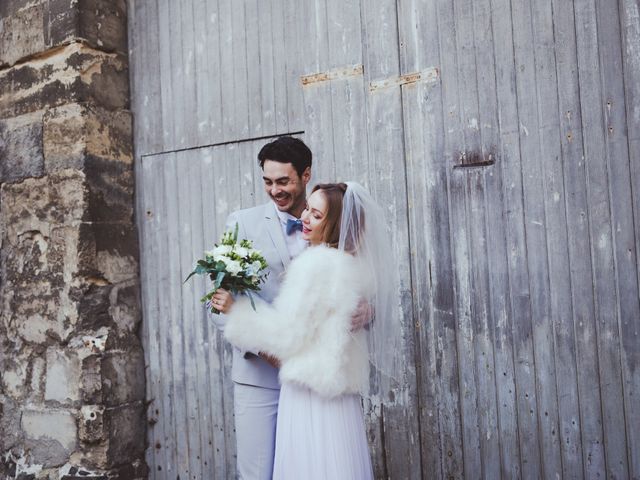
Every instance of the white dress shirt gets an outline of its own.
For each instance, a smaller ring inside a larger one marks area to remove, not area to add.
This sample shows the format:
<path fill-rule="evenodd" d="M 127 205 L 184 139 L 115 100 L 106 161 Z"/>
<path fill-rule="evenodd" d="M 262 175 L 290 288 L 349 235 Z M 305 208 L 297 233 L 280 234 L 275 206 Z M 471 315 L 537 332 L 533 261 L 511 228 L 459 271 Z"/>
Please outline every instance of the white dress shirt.
<path fill-rule="evenodd" d="M 308 246 L 308 242 L 302 238 L 302 230 L 296 230 L 288 236 L 286 230 L 287 220 L 298 220 L 298 218 L 286 212 L 276 209 L 281 225 L 287 248 L 291 259 L 295 258 L 298 255 Z"/>

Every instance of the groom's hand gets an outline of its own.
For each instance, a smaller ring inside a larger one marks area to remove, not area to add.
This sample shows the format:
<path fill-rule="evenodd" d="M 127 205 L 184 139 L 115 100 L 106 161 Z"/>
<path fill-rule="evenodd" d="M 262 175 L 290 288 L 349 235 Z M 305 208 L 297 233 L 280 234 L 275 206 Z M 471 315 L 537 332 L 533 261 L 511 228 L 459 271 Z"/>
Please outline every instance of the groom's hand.
<path fill-rule="evenodd" d="M 362 298 L 359 302 L 357 307 L 354 313 L 351 318 L 351 331 L 353 332 L 365 327 L 369 324 L 373 316 L 373 309 L 367 300 Z"/>
<path fill-rule="evenodd" d="M 275 368 L 280 368 L 281 363 L 279 359 L 272 355 L 263 352 L 259 352 L 259 356 L 272 366 Z"/>

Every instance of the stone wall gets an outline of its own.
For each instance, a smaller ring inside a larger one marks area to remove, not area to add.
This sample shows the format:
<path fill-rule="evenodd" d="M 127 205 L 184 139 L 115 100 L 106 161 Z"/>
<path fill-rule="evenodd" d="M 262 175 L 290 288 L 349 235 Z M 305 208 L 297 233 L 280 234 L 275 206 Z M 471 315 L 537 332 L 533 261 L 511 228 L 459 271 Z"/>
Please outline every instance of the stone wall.
<path fill-rule="evenodd" d="M 124 0 L 1 0 L 0 5 L 0 291 L 0 479 L 146 478 L 145 449 L 144 361 L 138 332 L 140 318 L 137 234 L 133 218 L 133 156 L 127 68 L 126 7 Z"/>

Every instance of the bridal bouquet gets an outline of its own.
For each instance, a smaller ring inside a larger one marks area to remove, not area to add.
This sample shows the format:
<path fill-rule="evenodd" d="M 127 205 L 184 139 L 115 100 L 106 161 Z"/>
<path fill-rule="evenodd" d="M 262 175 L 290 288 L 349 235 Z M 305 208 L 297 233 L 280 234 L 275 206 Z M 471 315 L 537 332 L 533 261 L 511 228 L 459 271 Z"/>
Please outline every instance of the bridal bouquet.
<path fill-rule="evenodd" d="M 199 274 L 208 275 L 213 282 L 213 289 L 201 298 L 201 302 L 211 307 L 211 312 L 215 314 L 221 313 L 210 303 L 212 297 L 219 288 L 223 288 L 235 294 L 240 293 L 247 293 L 255 310 L 255 306 L 250 291 L 260 291 L 260 285 L 265 279 L 267 275 L 267 263 L 259 251 L 253 248 L 251 241 L 245 239 L 238 242 L 238 224 L 236 224 L 234 232 L 228 231 L 224 233 L 219 245 L 215 243 L 214 250 L 206 251 L 204 258 L 197 261 L 194 269 L 184 281 L 188 280 L 194 275 Z"/>

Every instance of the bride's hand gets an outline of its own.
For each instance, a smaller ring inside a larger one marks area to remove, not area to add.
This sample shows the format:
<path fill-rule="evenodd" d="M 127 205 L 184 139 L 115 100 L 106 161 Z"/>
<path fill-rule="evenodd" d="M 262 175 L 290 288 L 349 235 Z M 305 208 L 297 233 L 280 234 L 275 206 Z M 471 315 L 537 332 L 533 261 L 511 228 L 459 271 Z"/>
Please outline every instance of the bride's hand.
<path fill-rule="evenodd" d="M 211 299 L 211 305 L 219 311 L 223 313 L 228 313 L 230 309 L 234 302 L 233 296 L 226 289 L 219 288 L 216 292 Z"/>

